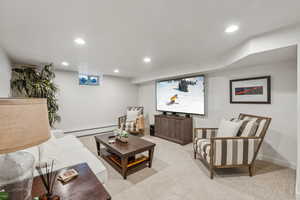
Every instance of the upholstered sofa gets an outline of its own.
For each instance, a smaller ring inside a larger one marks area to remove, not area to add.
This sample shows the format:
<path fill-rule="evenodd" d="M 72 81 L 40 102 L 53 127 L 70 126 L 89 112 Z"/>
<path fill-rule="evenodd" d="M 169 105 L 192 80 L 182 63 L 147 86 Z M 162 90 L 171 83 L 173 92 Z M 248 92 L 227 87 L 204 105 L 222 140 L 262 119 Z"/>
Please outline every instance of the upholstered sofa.
<path fill-rule="evenodd" d="M 51 138 L 46 142 L 38 147 L 34 147 L 24 150 L 31 153 L 35 158 L 36 165 L 42 165 L 46 163 L 50 163 L 54 159 L 54 169 L 59 169 L 78 164 L 86 162 L 97 177 L 102 183 L 106 182 L 108 177 L 107 170 L 101 161 L 82 144 L 75 136 L 71 135 L 64 136 L 63 132 L 59 130 L 51 130 Z M 35 176 L 39 175 L 35 169 Z"/>
<path fill-rule="evenodd" d="M 198 157 L 209 167 L 210 171 L 210 176 L 213 180 L 214 170 L 216 168 L 224 168 L 247 167 L 249 170 L 249 175 L 252 176 L 254 171 L 255 160 L 261 146 L 266 133 L 271 121 L 271 118 L 252 115 L 244 114 L 240 114 L 238 120 L 242 120 L 244 122 L 249 121 L 257 123 L 257 127 L 253 135 L 249 136 L 222 137 L 218 137 L 218 128 L 195 128 L 194 131 L 193 139 L 194 155 L 195 159 Z"/>

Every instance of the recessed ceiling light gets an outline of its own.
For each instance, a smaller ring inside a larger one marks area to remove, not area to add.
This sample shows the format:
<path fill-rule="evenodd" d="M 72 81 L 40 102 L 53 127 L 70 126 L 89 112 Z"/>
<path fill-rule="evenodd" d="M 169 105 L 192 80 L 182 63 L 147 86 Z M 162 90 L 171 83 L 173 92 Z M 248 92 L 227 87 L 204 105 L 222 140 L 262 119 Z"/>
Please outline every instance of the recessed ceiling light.
<path fill-rule="evenodd" d="M 119 73 L 119 71 L 120 70 L 116 69 L 115 68 L 114 73 Z"/>
<path fill-rule="evenodd" d="M 73 41 L 77 44 L 80 45 L 84 45 L 86 42 L 81 38 L 77 38 Z"/>
<path fill-rule="evenodd" d="M 151 58 L 149 57 L 144 57 L 143 61 L 145 62 L 143 63 L 150 63 L 151 62 Z"/>
<path fill-rule="evenodd" d="M 239 26 L 235 25 L 232 25 L 228 26 L 225 30 L 226 33 L 233 33 L 239 30 Z"/>
<path fill-rule="evenodd" d="M 67 62 L 62 62 L 61 64 L 64 66 L 69 66 L 69 63 Z"/>

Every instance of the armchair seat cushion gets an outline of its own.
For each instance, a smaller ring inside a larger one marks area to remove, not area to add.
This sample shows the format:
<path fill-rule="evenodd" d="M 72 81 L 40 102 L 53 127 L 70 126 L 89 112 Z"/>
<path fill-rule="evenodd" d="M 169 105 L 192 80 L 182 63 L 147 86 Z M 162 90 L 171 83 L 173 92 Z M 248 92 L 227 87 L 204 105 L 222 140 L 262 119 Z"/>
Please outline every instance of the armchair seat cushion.
<path fill-rule="evenodd" d="M 136 132 L 140 130 L 138 128 L 136 122 L 132 121 L 130 122 L 126 122 L 121 124 L 121 129 L 129 132 Z"/>

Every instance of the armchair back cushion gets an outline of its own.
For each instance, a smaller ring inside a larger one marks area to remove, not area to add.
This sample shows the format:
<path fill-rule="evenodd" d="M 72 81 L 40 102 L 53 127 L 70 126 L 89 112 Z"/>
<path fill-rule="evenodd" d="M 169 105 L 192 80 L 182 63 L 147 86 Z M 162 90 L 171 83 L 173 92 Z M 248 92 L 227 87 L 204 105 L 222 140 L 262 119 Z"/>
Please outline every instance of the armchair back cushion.
<path fill-rule="evenodd" d="M 245 114 L 240 114 L 239 119 L 243 120 L 254 121 L 257 123 L 257 129 L 254 135 L 250 135 L 253 136 L 260 137 L 264 137 L 271 121 L 271 118 L 257 116 Z"/>

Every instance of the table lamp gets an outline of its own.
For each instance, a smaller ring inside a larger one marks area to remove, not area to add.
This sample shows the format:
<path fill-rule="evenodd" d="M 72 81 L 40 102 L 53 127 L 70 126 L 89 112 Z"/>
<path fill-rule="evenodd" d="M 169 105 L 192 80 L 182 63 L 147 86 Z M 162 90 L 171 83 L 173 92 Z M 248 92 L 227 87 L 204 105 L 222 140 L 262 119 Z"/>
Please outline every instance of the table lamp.
<path fill-rule="evenodd" d="M 24 151 L 20 151 L 40 144 L 46 141 L 50 138 L 50 128 L 48 119 L 47 100 L 45 99 L 31 98 L 22 98 L 18 99 L 12 98 L 0 98 L 0 190 L 8 185 L 13 185 L 16 183 L 21 183 L 9 188 L 3 192 L 15 193 L 11 195 L 18 197 L 16 199 L 31 199 L 31 193 L 34 167 L 34 158 L 32 154 Z"/>

